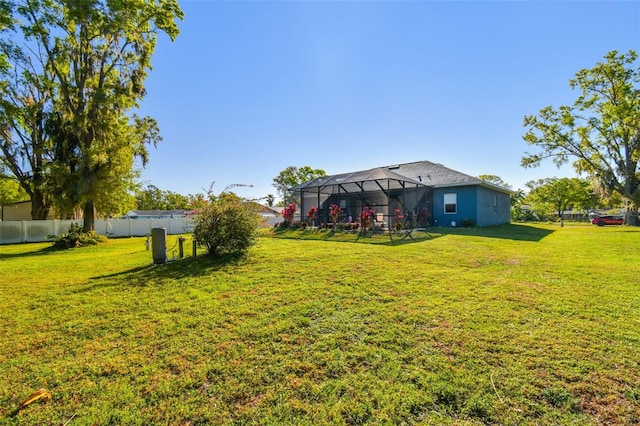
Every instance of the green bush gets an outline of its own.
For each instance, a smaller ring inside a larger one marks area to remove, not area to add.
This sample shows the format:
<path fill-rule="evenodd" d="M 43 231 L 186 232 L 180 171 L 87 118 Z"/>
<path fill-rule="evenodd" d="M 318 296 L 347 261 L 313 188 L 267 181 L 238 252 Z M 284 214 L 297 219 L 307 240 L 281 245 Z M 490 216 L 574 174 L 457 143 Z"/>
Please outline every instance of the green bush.
<path fill-rule="evenodd" d="M 195 217 L 194 238 L 197 244 L 206 248 L 209 255 L 214 256 L 222 256 L 228 254 L 237 254 L 246 252 L 255 242 L 258 234 L 259 215 L 234 194 L 222 193 L 201 209 Z"/>
<path fill-rule="evenodd" d="M 53 243 L 53 247 L 63 249 L 81 247 L 89 245 L 96 245 L 105 240 L 105 237 L 97 234 L 93 231 L 85 232 L 82 231 L 82 226 L 76 223 L 72 223 L 67 232 L 59 236 L 49 236 Z"/>
<path fill-rule="evenodd" d="M 461 220 L 460 225 L 462 227 L 475 227 L 476 224 L 474 220 L 472 219 L 467 219 L 469 218 Z"/>

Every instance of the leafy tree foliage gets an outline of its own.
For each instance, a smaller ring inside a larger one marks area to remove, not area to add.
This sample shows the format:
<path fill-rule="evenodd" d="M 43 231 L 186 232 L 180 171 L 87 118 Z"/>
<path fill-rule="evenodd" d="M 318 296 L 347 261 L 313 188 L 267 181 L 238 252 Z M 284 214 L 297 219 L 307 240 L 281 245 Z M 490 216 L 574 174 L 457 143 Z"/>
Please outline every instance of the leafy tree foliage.
<path fill-rule="evenodd" d="M 190 209 L 198 209 L 203 207 L 207 205 L 208 201 L 208 198 L 204 195 L 200 193 L 196 193 L 198 194 L 189 194 L 187 195 L 188 203 Z"/>
<path fill-rule="evenodd" d="M 485 174 L 477 176 L 477 178 L 505 188 L 510 189 L 512 188 L 512 186 L 506 182 L 500 177 L 496 175 L 488 174 Z"/>
<path fill-rule="evenodd" d="M 271 207 L 273 207 L 275 200 L 275 196 L 272 194 L 268 194 L 266 197 L 266 201 L 268 206 Z"/>
<path fill-rule="evenodd" d="M 299 168 L 295 166 L 289 166 L 280 172 L 273 180 L 273 184 L 282 200 L 283 205 L 287 205 L 293 202 L 298 202 L 289 191 L 290 188 L 321 176 L 326 176 L 326 172 L 321 169 L 314 169 L 308 166 L 304 166 Z"/>
<path fill-rule="evenodd" d="M 3 52 L 12 64 L 14 72 L 11 79 L 4 75 L 3 82 L 17 96 L 4 96 L 3 101 L 9 106 L 1 120 L 4 160 L 19 180 L 24 174 L 25 182 L 33 181 L 49 190 L 61 211 L 82 205 L 85 231 L 93 229 L 96 207 L 105 212 L 111 210 L 131 191 L 136 174 L 133 170 L 133 158 L 139 158 L 144 166 L 147 159 L 146 144 L 161 141 L 155 120 L 149 117 L 142 118 L 130 114 L 146 93 L 143 84 L 149 69 L 158 34 L 165 33 L 173 40 L 179 33 L 175 21 L 183 16 L 176 0 L 67 1 L 63 0 L 26 0 L 14 8 L 15 19 L 20 21 L 17 38 L 25 40 L 26 48 L 14 44 L 11 37 L 3 37 Z M 21 148 L 26 145 L 30 150 L 28 170 L 19 169 Z"/>
<path fill-rule="evenodd" d="M 510 212 L 511 220 L 516 221 L 529 221 L 535 219 L 534 217 L 528 208 L 523 208 L 526 198 L 526 192 L 522 189 L 518 189 L 515 194 L 512 194 L 510 198 L 511 206 Z"/>
<path fill-rule="evenodd" d="M 219 257 L 229 254 L 240 254 L 246 252 L 256 241 L 260 219 L 258 215 L 252 207 L 235 194 L 224 192 L 216 197 L 212 197 L 204 207 L 200 209 L 195 217 L 194 238 L 198 245 L 206 247 L 209 256 Z"/>
<path fill-rule="evenodd" d="M 588 181 L 576 178 L 547 178 L 532 182 L 527 184 L 531 190 L 526 198 L 535 208 L 546 212 L 551 211 L 555 211 L 561 221 L 561 226 L 564 226 L 563 217 L 563 212 L 576 207 L 583 209 L 589 206 L 591 202 L 591 196 L 590 185 Z"/>
<path fill-rule="evenodd" d="M 0 170 L 0 206 L 21 201 L 25 201 L 28 197 L 24 191 L 15 180 L 3 175 Z"/>
<path fill-rule="evenodd" d="M 138 209 L 145 210 L 164 210 L 187 209 L 191 208 L 190 200 L 188 196 L 186 196 L 166 190 L 162 190 L 153 185 L 149 185 L 143 190 L 139 190 L 136 194 L 136 204 Z"/>
<path fill-rule="evenodd" d="M 524 126 L 528 129 L 524 137 L 525 142 L 542 148 L 542 152 L 535 154 L 526 153 L 522 160 L 523 167 L 538 166 L 543 159 L 550 158 L 559 166 L 573 159 L 573 166 L 578 173 L 585 173 L 598 183 L 608 194 L 618 193 L 626 200 L 628 207 L 625 223 L 637 223 L 637 209 L 640 204 L 640 68 L 637 63 L 637 53 L 633 51 L 623 54 L 612 51 L 605 56 L 606 62 L 597 63 L 593 68 L 580 70 L 570 82 L 571 88 L 581 90 L 580 94 L 572 106 L 544 107 L 537 116 L 525 116 Z"/>

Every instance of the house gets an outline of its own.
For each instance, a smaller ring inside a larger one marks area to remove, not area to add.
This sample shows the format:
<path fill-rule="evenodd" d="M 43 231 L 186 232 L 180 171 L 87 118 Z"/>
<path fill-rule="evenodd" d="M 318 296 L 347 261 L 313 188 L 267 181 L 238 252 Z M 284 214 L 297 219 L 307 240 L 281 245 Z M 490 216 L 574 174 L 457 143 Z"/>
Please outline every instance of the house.
<path fill-rule="evenodd" d="M 399 221 L 405 225 L 407 221 L 414 226 L 454 226 L 469 225 L 486 226 L 510 223 L 510 197 L 514 191 L 428 161 L 412 162 L 329 176 L 323 176 L 289 189 L 297 194 L 300 200 L 299 210 L 303 215 L 312 207 L 318 207 L 318 221 L 329 222 L 329 207 L 334 204 L 340 206 L 340 221 L 358 221 L 361 213 L 365 207 L 373 208 L 375 220 L 384 226 L 393 226 Z"/>
<path fill-rule="evenodd" d="M 261 219 L 264 226 L 271 227 L 277 223 L 282 221 L 282 214 L 281 210 L 268 206 L 252 201 L 248 202 L 253 210 L 257 212 L 257 214 L 261 216 Z"/>
<path fill-rule="evenodd" d="M 1 206 L 0 220 L 5 221 L 20 221 L 25 220 L 30 221 L 32 220 L 31 211 L 32 206 L 30 201 L 24 201 L 20 202 L 12 203 Z M 50 209 L 47 219 L 53 219 L 57 217 L 53 209 Z"/>
<path fill-rule="evenodd" d="M 132 210 L 128 212 L 124 215 L 124 218 L 135 219 L 161 219 L 178 218 L 182 218 L 187 217 L 193 214 L 193 210 L 177 209 L 172 210 Z"/>

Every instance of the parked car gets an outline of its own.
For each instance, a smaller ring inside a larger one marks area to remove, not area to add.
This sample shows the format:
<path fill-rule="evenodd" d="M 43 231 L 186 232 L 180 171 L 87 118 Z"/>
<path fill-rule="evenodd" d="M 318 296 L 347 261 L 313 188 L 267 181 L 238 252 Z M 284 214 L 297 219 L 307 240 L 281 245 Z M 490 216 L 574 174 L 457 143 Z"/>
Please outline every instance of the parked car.
<path fill-rule="evenodd" d="M 599 226 L 610 225 L 622 225 L 624 221 L 623 217 L 617 216 L 599 216 L 601 217 L 596 217 L 591 220 L 591 223 Z"/>

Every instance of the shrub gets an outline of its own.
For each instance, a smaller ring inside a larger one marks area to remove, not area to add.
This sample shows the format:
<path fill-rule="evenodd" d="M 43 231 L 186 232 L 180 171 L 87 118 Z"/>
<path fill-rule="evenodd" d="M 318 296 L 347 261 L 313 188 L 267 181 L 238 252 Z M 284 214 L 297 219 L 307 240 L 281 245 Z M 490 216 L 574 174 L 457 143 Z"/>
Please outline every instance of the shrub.
<path fill-rule="evenodd" d="M 365 207 L 362 211 L 360 215 L 360 221 L 363 232 L 364 231 L 368 230 L 373 224 L 373 219 L 374 211 L 373 209 L 369 207 Z"/>
<path fill-rule="evenodd" d="M 53 247 L 61 249 L 75 248 L 90 245 L 96 245 L 105 240 L 105 237 L 97 234 L 93 231 L 85 232 L 82 231 L 82 226 L 76 223 L 72 223 L 70 226 L 68 231 L 59 236 L 49 236 L 53 243 Z"/>
<path fill-rule="evenodd" d="M 314 206 L 310 208 L 306 214 L 306 224 L 309 225 L 313 225 L 314 221 L 317 217 L 318 209 Z"/>
<path fill-rule="evenodd" d="M 332 221 L 334 225 L 334 228 L 337 223 L 339 215 L 340 215 L 341 209 L 338 205 L 334 204 L 331 204 L 329 208 L 329 213 L 332 219 Z"/>
<path fill-rule="evenodd" d="M 286 222 L 288 221 L 284 221 L 275 224 L 274 227 L 275 230 L 288 230 L 286 229 L 292 230 L 301 229 L 299 228 L 305 229 L 307 225 L 307 223 L 306 222 L 296 221 Z"/>
<path fill-rule="evenodd" d="M 209 255 L 214 256 L 222 256 L 228 254 L 238 254 L 246 252 L 255 242 L 258 234 L 259 215 L 253 211 L 234 194 L 228 193 L 222 193 L 201 209 L 195 218 L 194 237 L 197 244 L 206 248 Z"/>
<path fill-rule="evenodd" d="M 461 219 L 460 226 L 463 227 L 475 227 L 475 221 L 472 219 L 463 219 L 462 221 Z"/>
<path fill-rule="evenodd" d="M 296 206 L 295 203 L 291 203 L 287 207 L 283 209 L 282 213 L 284 220 L 284 222 L 288 225 L 292 224 L 294 218 L 294 214 L 296 210 Z"/>
<path fill-rule="evenodd" d="M 419 212 L 417 218 L 419 227 L 426 228 L 429 224 L 430 218 L 430 214 L 426 208 L 422 208 Z"/>
<path fill-rule="evenodd" d="M 392 211 L 394 212 L 395 222 L 394 229 L 399 230 L 403 228 L 402 220 L 403 222 L 404 217 L 401 210 L 397 208 L 396 208 Z"/>

